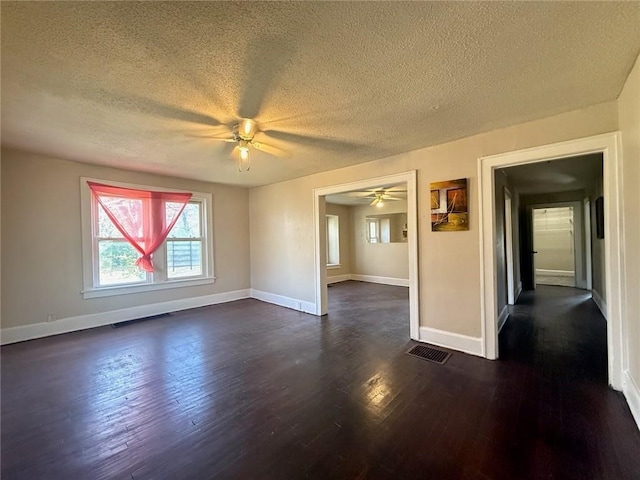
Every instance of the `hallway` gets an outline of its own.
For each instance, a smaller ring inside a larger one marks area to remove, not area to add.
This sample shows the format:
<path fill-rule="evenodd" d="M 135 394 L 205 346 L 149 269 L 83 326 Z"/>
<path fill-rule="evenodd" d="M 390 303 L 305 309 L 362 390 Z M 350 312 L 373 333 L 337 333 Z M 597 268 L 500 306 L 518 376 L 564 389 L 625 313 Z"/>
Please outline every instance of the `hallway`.
<path fill-rule="evenodd" d="M 633 452 L 637 447 L 640 436 L 622 394 L 607 387 L 607 337 L 606 321 L 586 291 L 572 288 L 541 285 L 534 291 L 525 291 L 521 295 L 500 335 L 500 362 L 510 369 L 515 369 L 511 387 L 513 396 L 520 404 L 517 414 L 512 410 L 513 417 L 504 420 L 513 426 L 516 445 L 531 442 L 531 447 L 526 454 L 537 457 L 534 463 L 549 473 L 563 471 L 563 464 L 572 469 L 564 471 L 566 478 L 639 478 L 638 465 L 612 460 Z M 550 478 L 541 471 L 532 478 Z"/>

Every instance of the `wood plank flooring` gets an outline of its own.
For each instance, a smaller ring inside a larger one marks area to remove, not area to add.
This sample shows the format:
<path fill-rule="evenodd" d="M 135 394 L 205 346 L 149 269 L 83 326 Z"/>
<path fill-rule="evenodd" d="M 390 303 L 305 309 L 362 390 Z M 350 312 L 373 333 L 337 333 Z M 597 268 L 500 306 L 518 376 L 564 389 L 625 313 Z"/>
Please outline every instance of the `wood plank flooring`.
<path fill-rule="evenodd" d="M 105 327 L 1 347 L 1 479 L 294 479 L 303 478 L 326 479 L 640 479 L 640 436 L 622 395 L 606 387 L 606 325 L 592 301 L 573 288 L 540 287 L 536 294 L 524 293 L 500 336 L 501 360 L 493 362 L 455 352 L 444 366 L 409 357 L 408 296 L 406 288 L 344 281 L 329 288 L 330 314 L 323 319 L 249 299 L 188 311 L 119 328 Z"/>

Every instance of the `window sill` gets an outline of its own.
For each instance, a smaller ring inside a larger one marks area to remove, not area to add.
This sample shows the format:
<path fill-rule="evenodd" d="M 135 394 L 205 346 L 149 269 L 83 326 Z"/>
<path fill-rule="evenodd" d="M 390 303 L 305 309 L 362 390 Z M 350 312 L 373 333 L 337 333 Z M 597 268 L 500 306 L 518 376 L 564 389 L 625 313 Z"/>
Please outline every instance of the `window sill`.
<path fill-rule="evenodd" d="M 149 292 L 185 287 L 197 286 L 211 284 L 215 283 L 216 277 L 207 277 L 209 278 L 188 279 L 174 280 L 156 284 L 149 284 L 121 286 L 105 287 L 85 290 L 81 292 L 84 299 L 98 298 L 102 297 Z"/>
<path fill-rule="evenodd" d="M 326 268 L 330 270 L 342 268 L 342 265 L 340 264 L 327 264 Z"/>

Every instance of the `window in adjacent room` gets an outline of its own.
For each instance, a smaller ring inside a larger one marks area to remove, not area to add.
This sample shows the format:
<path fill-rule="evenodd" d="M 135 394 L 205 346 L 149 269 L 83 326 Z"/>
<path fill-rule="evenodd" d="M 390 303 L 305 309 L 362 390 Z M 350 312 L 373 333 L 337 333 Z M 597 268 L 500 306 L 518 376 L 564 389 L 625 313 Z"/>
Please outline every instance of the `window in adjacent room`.
<path fill-rule="evenodd" d="M 327 266 L 340 266 L 340 257 L 339 252 L 340 248 L 339 243 L 339 217 L 336 215 L 326 215 L 327 223 Z"/>
<path fill-rule="evenodd" d="M 213 283 L 213 259 L 210 212 L 211 194 L 192 192 L 180 202 L 170 200 L 170 194 L 178 192 L 163 188 L 108 182 L 83 178 L 81 182 L 82 195 L 83 237 L 84 298 L 89 298 L 152 290 Z M 100 203 L 90 190 L 87 181 L 112 187 L 162 193 L 163 199 L 152 204 L 136 198 L 117 200 L 108 193 L 101 193 Z M 145 239 L 142 230 L 151 228 L 160 221 L 167 229 L 175 221 L 164 240 L 152 254 L 146 267 L 141 266 L 141 254 L 134 244 L 146 250 Z"/>
<path fill-rule="evenodd" d="M 380 220 L 376 218 L 366 218 L 367 226 L 367 240 L 371 243 L 379 243 L 380 239 Z"/>

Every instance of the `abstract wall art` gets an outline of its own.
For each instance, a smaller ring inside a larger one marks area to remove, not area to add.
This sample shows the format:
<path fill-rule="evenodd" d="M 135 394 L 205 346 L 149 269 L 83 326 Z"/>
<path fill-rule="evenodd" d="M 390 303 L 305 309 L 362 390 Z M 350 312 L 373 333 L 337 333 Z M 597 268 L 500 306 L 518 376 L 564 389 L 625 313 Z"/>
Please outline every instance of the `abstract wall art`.
<path fill-rule="evenodd" d="M 467 178 L 431 183 L 430 188 L 431 219 L 432 231 L 463 231 L 469 229 L 468 221 Z"/>

